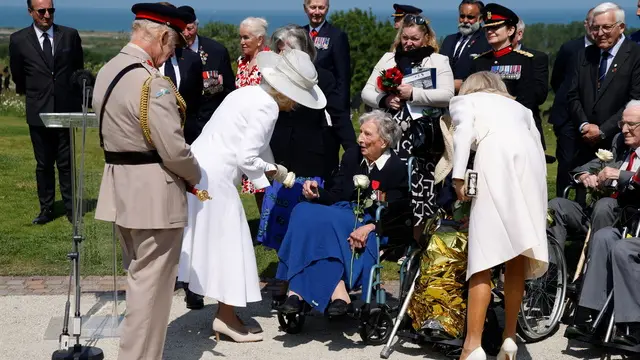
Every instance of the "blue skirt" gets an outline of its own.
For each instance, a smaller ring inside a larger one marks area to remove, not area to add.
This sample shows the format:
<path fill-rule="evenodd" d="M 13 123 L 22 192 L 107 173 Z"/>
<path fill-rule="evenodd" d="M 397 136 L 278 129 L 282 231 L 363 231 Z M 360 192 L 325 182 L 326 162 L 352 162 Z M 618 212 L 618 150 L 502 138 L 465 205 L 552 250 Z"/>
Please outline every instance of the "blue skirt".
<path fill-rule="evenodd" d="M 306 200 L 302 194 L 302 186 L 306 180 L 315 180 L 321 188 L 325 185 L 322 177 L 297 177 L 293 188 L 285 188 L 280 182 L 274 181 L 272 185 L 266 188 L 257 235 L 257 241 L 264 246 L 271 248 L 277 251 L 279 250 L 289 225 L 289 220 L 294 207 L 299 203 Z"/>
<path fill-rule="evenodd" d="M 331 296 L 340 280 L 344 280 L 348 291 L 364 286 L 362 293 L 364 299 L 367 295 L 371 267 L 376 264 L 379 251 L 374 230 L 369 235 L 366 247 L 357 257 L 353 258 L 348 239 L 354 227 L 359 227 L 371 220 L 371 216 L 365 216 L 363 222 L 356 224 L 351 202 L 342 202 L 329 206 L 306 202 L 302 202 L 295 207 L 291 215 L 290 225 L 278 254 L 280 260 L 276 276 L 277 279 L 288 281 L 290 290 L 298 294 L 308 303 L 320 311 L 324 311 L 330 302 Z"/>

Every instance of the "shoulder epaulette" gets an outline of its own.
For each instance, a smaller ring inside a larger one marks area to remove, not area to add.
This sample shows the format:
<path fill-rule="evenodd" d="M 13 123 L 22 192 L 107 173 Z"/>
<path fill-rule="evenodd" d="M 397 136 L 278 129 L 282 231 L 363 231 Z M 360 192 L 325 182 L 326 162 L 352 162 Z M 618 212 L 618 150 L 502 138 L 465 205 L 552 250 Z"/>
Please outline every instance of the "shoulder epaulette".
<path fill-rule="evenodd" d="M 477 55 L 473 58 L 475 59 L 479 58 L 492 52 L 494 50 L 490 50 L 488 51 L 487 51 L 483 53 Z"/>
<path fill-rule="evenodd" d="M 533 57 L 535 56 L 531 53 L 520 49 L 515 49 L 517 50 L 513 50 L 513 51 L 518 53 L 527 57 Z"/>

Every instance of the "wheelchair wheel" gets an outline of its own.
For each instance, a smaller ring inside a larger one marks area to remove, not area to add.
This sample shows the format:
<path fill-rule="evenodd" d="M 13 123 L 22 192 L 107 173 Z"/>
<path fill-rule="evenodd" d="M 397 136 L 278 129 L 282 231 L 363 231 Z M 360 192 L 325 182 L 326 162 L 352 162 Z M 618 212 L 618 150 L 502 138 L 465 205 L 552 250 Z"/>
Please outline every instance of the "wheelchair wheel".
<path fill-rule="evenodd" d="M 302 329 L 305 322 L 306 314 L 303 312 L 292 314 L 288 314 L 286 315 L 278 312 L 278 320 L 281 327 L 286 333 L 291 334 L 296 334 L 300 333 Z"/>
<path fill-rule="evenodd" d="M 375 308 L 370 311 L 368 316 L 361 322 L 359 332 L 364 343 L 368 345 L 381 345 L 386 343 L 390 335 L 394 325 L 393 320 L 389 312 L 383 308 Z"/>
<path fill-rule="evenodd" d="M 567 286 L 567 271 L 563 248 L 554 240 L 549 240 L 549 257 L 550 261 L 547 273 L 540 278 L 526 282 L 525 289 L 525 295 L 522 302 L 520 314 L 518 320 L 518 334 L 528 343 L 540 341 L 550 336 L 557 330 L 564 311 Z"/>

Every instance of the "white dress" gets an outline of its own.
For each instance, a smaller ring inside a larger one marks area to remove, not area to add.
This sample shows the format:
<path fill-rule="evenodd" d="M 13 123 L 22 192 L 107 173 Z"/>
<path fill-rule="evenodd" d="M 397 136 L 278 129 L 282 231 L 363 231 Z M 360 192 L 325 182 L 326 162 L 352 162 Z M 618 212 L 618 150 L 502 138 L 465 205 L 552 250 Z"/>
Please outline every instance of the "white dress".
<path fill-rule="evenodd" d="M 259 86 L 251 86 L 238 89 L 229 94 L 203 129 L 201 134 L 192 145 L 191 149 L 201 168 L 202 178 L 196 188 L 208 190 L 212 199 L 202 202 L 192 195 L 188 195 L 188 225 L 185 230 L 177 280 L 189 283 L 189 290 L 232 306 L 244 307 L 249 302 L 261 301 L 259 279 L 251 234 L 237 187 L 244 172 L 258 190 L 271 185 L 264 173 L 269 163 L 274 163 L 269 144 L 279 112 L 278 104 Z"/>
<path fill-rule="evenodd" d="M 547 201 L 546 162 L 539 135 L 531 111 L 516 101 L 497 94 L 479 92 L 455 97 L 450 102 L 450 111 L 455 128 L 454 137 L 454 155 L 453 178 L 464 178 L 470 150 L 476 150 L 474 170 L 478 172 L 477 196 L 472 200 L 469 229 L 467 280 L 475 273 L 494 267 L 520 255 L 526 256 L 529 260 L 525 270 L 526 279 L 541 277 L 548 269 L 548 249 L 546 233 Z"/>

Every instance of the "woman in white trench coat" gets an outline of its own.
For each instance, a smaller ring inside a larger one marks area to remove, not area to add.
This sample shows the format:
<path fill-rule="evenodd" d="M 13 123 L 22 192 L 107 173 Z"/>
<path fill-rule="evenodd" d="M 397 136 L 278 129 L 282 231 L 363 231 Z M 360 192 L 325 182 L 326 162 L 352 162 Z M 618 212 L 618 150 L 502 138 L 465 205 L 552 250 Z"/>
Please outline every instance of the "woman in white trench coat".
<path fill-rule="evenodd" d="M 547 194 L 545 157 L 531 111 L 514 100 L 508 93 L 505 85 L 498 75 L 488 72 L 480 72 L 470 76 L 461 86 L 460 95 L 451 99 L 450 112 L 455 128 L 453 177 L 458 199 L 468 201 L 464 188 L 464 181 L 470 150 L 476 150 L 473 168 L 478 174 L 477 195 L 472 201 L 469 226 L 469 234 L 467 279 L 469 283 L 467 318 L 467 332 L 461 360 L 485 360 L 486 355 L 481 347 L 481 341 L 486 312 L 491 296 L 490 269 L 505 262 L 505 327 L 503 335 L 504 342 L 496 359 L 503 360 L 514 360 L 517 347 L 515 343 L 517 318 L 524 291 L 524 280 L 540 277 L 546 272 L 548 265 L 548 252 L 546 234 Z"/>
<path fill-rule="evenodd" d="M 190 148 L 201 167 L 202 179 L 197 188 L 207 190 L 213 199 L 201 202 L 194 196 L 189 196 L 189 223 L 185 231 L 178 275 L 178 280 L 189 284 L 189 288 L 192 292 L 210 297 L 218 301 L 219 307 L 212 326 L 217 338 L 222 333 L 237 342 L 261 341 L 263 336 L 248 332 L 236 314 L 234 307 L 245 307 L 248 302 L 257 302 L 261 300 L 259 280 L 251 235 L 237 188 L 244 173 L 258 190 L 270 185 L 267 175 L 283 183 L 287 175 L 287 169 L 274 164 L 269 144 L 279 111 L 291 111 L 296 104 L 320 110 L 326 106 L 326 98 L 317 85 L 317 72 L 307 53 L 296 50 L 287 50 L 279 55 L 272 52 L 261 52 L 257 57 L 257 64 L 263 78 L 262 85 L 239 88 L 227 96 Z"/>

